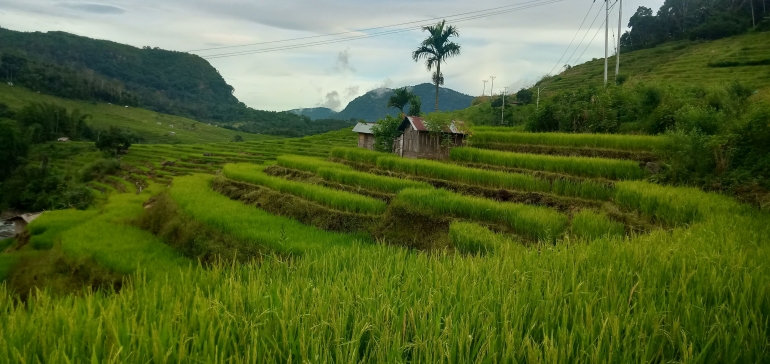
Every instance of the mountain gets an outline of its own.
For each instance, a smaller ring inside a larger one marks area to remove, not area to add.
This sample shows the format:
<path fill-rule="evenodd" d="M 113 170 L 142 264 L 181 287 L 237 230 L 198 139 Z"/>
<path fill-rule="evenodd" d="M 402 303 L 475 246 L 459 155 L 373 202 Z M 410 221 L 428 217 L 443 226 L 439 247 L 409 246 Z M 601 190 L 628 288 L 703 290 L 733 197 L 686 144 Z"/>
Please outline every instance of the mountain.
<path fill-rule="evenodd" d="M 388 115 L 397 116 L 400 111 L 387 108 L 388 99 L 391 97 L 393 90 L 389 88 L 379 88 L 368 92 L 354 99 L 341 111 L 337 113 L 330 109 L 321 107 L 302 109 L 295 109 L 290 111 L 315 119 L 362 120 L 374 122 Z M 474 97 L 443 87 L 439 91 L 439 111 L 452 111 L 469 107 Z M 418 95 L 421 99 L 423 112 L 430 112 L 434 110 L 435 96 L 435 85 L 424 83 L 414 86 L 409 86 L 412 92 Z M 409 108 L 408 104 L 405 109 Z"/>
<path fill-rule="evenodd" d="M 313 120 L 326 119 L 335 119 L 337 112 L 331 109 L 324 107 L 315 107 L 313 108 L 309 108 L 297 109 L 289 110 L 288 112 L 300 115 L 306 116 Z"/>
<path fill-rule="evenodd" d="M 145 108 L 153 111 L 185 117 L 207 122 L 237 124 L 242 131 L 291 136 L 299 136 L 326 131 L 339 127 L 338 123 L 329 124 L 325 129 L 325 123 L 313 124 L 309 118 L 291 113 L 262 111 L 249 108 L 233 95 L 234 88 L 227 84 L 219 72 L 204 59 L 197 55 L 148 47 L 140 48 L 104 40 L 98 40 L 62 32 L 19 32 L 0 28 L 0 70 L 7 80 L 31 90 L 55 96 L 92 101 L 99 101 Z"/>

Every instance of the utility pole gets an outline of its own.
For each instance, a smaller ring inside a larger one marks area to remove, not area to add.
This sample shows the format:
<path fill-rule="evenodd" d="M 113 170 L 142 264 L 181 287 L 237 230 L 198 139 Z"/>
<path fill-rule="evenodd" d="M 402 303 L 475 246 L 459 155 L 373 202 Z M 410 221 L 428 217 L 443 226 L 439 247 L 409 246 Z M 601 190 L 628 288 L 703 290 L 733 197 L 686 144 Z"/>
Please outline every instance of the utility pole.
<path fill-rule="evenodd" d="M 484 86 L 483 89 L 482 94 L 482 98 L 485 94 L 485 86 L 488 81 L 489 80 L 482 80 Z"/>
<path fill-rule="evenodd" d="M 490 76 L 491 80 L 491 84 L 490 95 L 491 98 L 493 95 L 493 91 L 494 79 L 497 77 L 493 76 Z"/>
<path fill-rule="evenodd" d="M 507 87 L 504 87 L 504 90 L 502 94 L 502 102 L 501 121 L 501 125 L 505 124 L 504 123 L 504 113 L 505 99 L 505 95 L 507 92 Z"/>
<path fill-rule="evenodd" d="M 539 103 L 541 87 L 539 86 L 538 85 L 537 92 L 536 110 L 537 111 L 539 111 Z"/>
<path fill-rule="evenodd" d="M 616 71 L 615 73 L 616 83 L 619 72 L 620 58 L 620 44 L 622 20 L 622 0 L 619 0 L 619 4 L 618 25 L 618 34 L 616 54 Z"/>
<path fill-rule="evenodd" d="M 605 22 L 605 51 L 604 74 L 604 83 L 606 86 L 608 79 L 608 38 L 609 32 L 608 34 L 609 12 L 609 0 L 605 0 L 606 17 Z"/>
<path fill-rule="evenodd" d="M 750 1 L 752 16 L 752 27 L 755 28 L 755 18 L 753 4 L 753 0 L 748 0 Z"/>

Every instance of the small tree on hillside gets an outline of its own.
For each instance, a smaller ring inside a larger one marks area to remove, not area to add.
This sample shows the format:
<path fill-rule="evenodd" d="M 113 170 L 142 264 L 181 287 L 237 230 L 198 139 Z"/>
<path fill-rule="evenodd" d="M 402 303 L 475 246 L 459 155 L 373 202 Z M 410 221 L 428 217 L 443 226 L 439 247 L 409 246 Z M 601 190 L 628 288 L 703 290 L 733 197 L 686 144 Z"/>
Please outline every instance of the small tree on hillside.
<path fill-rule="evenodd" d="M 117 156 L 121 150 L 128 150 L 129 148 L 137 139 L 136 135 L 129 130 L 123 129 L 117 127 L 111 126 L 107 132 L 99 132 L 94 146 L 106 153 L 112 154 L 113 156 Z"/>
<path fill-rule="evenodd" d="M 524 88 L 523 88 L 516 93 L 516 100 L 520 103 L 524 104 L 528 104 L 532 103 L 533 96 L 533 92 L 531 90 Z"/>
<path fill-rule="evenodd" d="M 375 140 L 374 147 L 376 151 L 385 152 L 392 152 L 394 140 L 403 133 L 398 130 L 402 120 L 399 118 L 395 118 L 389 115 L 387 115 L 384 119 L 380 119 L 371 129 L 374 135 Z"/>

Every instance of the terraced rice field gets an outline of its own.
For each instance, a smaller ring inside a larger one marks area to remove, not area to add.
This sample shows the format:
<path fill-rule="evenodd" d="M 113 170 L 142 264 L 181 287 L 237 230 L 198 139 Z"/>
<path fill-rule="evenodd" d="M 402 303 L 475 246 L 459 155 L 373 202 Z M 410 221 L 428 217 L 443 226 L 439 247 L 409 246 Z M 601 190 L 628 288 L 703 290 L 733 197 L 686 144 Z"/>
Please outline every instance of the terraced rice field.
<path fill-rule="evenodd" d="M 87 293 L 62 298 L 49 291 L 38 293 L 21 305 L 12 298 L 13 277 L 0 288 L 0 357 L 20 362 L 96 361 L 101 362 L 398 362 L 402 363 L 535 362 L 762 362 L 769 356 L 770 288 L 770 217 L 727 198 L 693 189 L 662 186 L 645 181 L 644 162 L 623 158 L 595 158 L 503 151 L 520 145 L 642 152 L 652 152 L 660 140 L 636 137 L 525 135 L 517 130 L 486 128 L 496 147 L 456 148 L 448 161 L 411 160 L 355 148 L 356 135 L 347 130 L 307 138 L 190 145 L 143 145 L 134 147 L 122 160 L 146 180 L 146 189 L 112 193 L 100 208 L 83 212 L 63 211 L 47 214 L 30 225 L 32 254 L 61 251 L 65 256 L 90 257 L 100 266 L 129 277 L 118 293 Z M 0 254 L 0 265 L 24 264 L 24 256 Z M 234 260 L 216 260 L 227 251 Z"/>

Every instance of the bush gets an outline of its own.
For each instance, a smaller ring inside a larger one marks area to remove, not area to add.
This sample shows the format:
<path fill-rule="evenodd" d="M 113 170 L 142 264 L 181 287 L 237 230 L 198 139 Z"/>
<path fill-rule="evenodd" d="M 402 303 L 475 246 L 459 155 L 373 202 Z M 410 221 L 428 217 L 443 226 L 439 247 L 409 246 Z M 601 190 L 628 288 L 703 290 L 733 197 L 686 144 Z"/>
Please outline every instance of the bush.
<path fill-rule="evenodd" d="M 104 177 L 104 176 L 112 174 L 121 169 L 120 162 L 115 159 L 107 159 L 101 158 L 85 166 L 79 173 L 79 180 L 82 182 L 87 182 Z"/>

